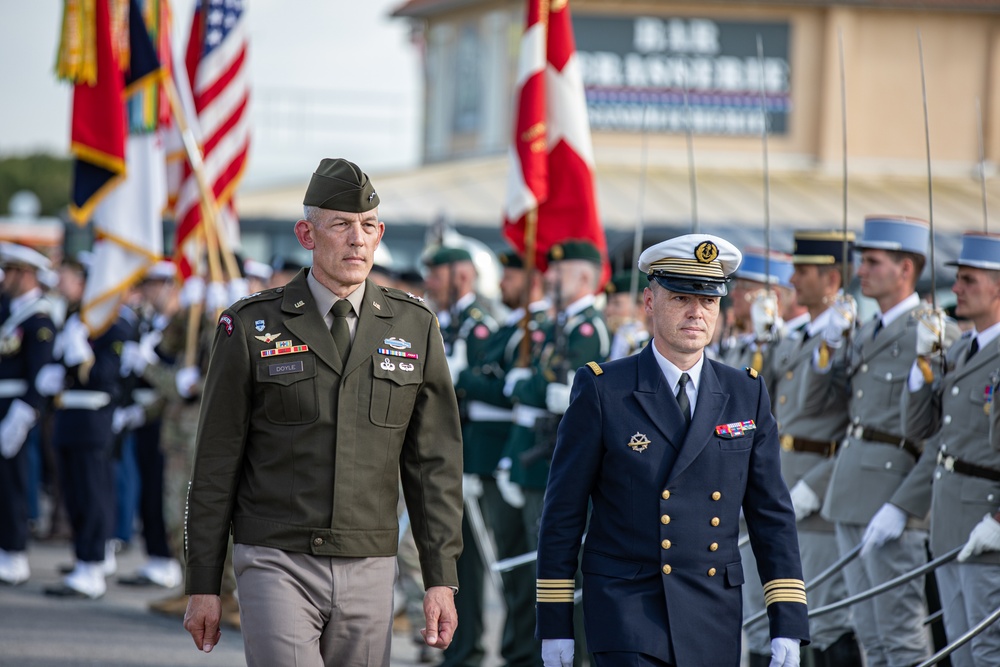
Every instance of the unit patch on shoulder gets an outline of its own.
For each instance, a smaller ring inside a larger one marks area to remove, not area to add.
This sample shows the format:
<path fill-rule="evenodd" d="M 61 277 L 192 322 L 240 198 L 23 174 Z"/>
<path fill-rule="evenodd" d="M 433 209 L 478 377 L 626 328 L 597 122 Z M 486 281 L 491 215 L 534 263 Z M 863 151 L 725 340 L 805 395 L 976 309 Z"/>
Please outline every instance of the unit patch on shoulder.
<path fill-rule="evenodd" d="M 233 332 L 233 321 L 231 316 L 227 314 L 223 314 L 220 318 L 217 326 L 224 326 L 227 334 L 227 336 L 231 336 Z"/>
<path fill-rule="evenodd" d="M 603 374 L 603 370 L 596 361 L 591 361 L 586 364 L 592 371 L 596 376 Z"/>
<path fill-rule="evenodd" d="M 758 378 L 758 371 L 751 367 L 745 367 L 745 369 L 749 376 L 754 379 Z"/>

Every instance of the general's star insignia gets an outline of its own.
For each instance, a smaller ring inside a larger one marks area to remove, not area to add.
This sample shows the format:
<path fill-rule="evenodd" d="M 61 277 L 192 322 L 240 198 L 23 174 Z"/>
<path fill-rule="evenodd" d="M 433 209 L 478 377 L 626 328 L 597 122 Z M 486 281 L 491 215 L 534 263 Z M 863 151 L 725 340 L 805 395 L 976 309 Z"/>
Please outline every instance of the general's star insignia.
<path fill-rule="evenodd" d="M 638 432 L 632 436 L 628 444 L 634 451 L 641 452 L 645 450 L 649 446 L 650 442 L 645 435 Z"/>
<path fill-rule="evenodd" d="M 262 336 L 255 336 L 256 339 L 264 343 L 270 343 L 275 340 L 281 337 L 283 333 L 278 333 L 276 334 L 266 333 Z"/>

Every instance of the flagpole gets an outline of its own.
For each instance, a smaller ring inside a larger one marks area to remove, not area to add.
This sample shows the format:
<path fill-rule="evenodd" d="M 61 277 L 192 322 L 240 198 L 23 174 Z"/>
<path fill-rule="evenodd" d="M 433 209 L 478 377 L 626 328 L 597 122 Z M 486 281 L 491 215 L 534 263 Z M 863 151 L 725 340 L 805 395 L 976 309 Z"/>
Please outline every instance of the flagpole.
<path fill-rule="evenodd" d="M 517 366 L 526 367 L 530 365 L 531 355 L 531 345 L 529 324 L 531 320 L 530 306 L 533 281 L 537 270 L 535 258 L 537 241 L 537 206 L 532 206 L 525 215 L 525 223 L 524 238 L 525 246 L 524 269 L 526 278 L 523 301 L 525 311 L 521 321 L 522 336 L 519 346 L 519 356 Z"/>
<path fill-rule="evenodd" d="M 637 208 L 637 222 L 633 240 L 631 276 L 630 281 L 630 302 L 634 303 L 637 298 L 639 290 L 639 276 L 635 266 L 641 252 L 642 240 L 644 233 L 644 206 L 645 190 L 648 168 L 648 121 L 649 105 L 648 100 L 643 109 L 641 152 L 639 186 Z"/>
<path fill-rule="evenodd" d="M 172 77 L 164 77 L 164 86 L 173 116 L 177 122 L 187 157 L 195 177 L 201 199 L 202 216 L 208 250 L 210 274 L 212 281 L 220 281 L 223 277 L 218 258 L 222 257 L 226 271 L 232 280 L 241 277 L 241 272 L 226 238 L 225 231 L 221 229 L 218 203 L 208 182 L 201 153 L 195 141 L 184 111 L 179 99 L 179 95 Z"/>
<path fill-rule="evenodd" d="M 988 218 L 987 197 L 985 175 L 985 156 L 984 145 L 983 124 L 980 100 L 977 96 L 976 102 L 979 154 L 979 171 L 981 191 L 983 222 L 983 229 L 984 233 L 988 233 Z"/>

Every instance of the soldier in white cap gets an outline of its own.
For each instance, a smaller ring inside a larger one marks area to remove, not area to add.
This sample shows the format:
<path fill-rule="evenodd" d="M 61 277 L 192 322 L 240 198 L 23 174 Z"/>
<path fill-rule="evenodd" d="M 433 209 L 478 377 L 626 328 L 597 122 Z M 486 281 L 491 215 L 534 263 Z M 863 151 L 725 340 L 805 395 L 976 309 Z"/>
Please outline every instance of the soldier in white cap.
<path fill-rule="evenodd" d="M 989 444 L 989 424 L 993 411 L 994 390 L 1000 371 L 1000 236 L 978 233 L 965 234 L 958 260 L 949 264 L 959 267 L 952 290 L 957 298 L 956 315 L 972 322 L 974 327 L 946 351 L 946 370 L 935 369 L 926 359 L 940 356 L 938 332 L 944 327 L 941 321 L 934 328 L 920 326 L 917 336 L 917 360 L 912 365 L 903 397 L 904 435 L 926 442 L 919 462 L 888 501 L 910 516 L 921 517 L 930 512 L 930 550 L 936 558 L 965 543 L 957 562 L 946 563 L 935 571 L 948 641 L 954 641 L 1000 606 L 1000 530 L 995 514 L 1000 507 L 1000 452 Z M 1000 662 L 1000 628 L 981 633 L 950 656 L 953 667 L 991 666 Z"/>
<path fill-rule="evenodd" d="M 884 216 L 867 216 L 862 240 L 854 245 L 862 252 L 858 272 L 862 294 L 876 301 L 880 312 L 845 341 L 845 336 L 857 320 L 847 300 L 834 303 L 802 395 L 816 402 L 847 400 L 849 421 L 847 437 L 838 449 L 824 501 L 814 497 L 813 507 L 804 506 L 805 497 L 798 495 L 796 510 L 815 509 L 822 501 L 821 516 L 834 523 L 838 550 L 842 556 L 863 541 L 860 557 L 845 567 L 844 574 L 849 594 L 856 594 L 910 571 L 926 562 L 927 524 L 924 516 L 911 516 L 889 501 L 922 452 L 919 441 L 904 437 L 900 405 L 910 367 L 914 363 L 921 304 L 915 288 L 924 266 L 929 238 L 929 224 L 915 218 Z M 930 648 L 923 622 L 928 613 L 922 578 L 852 606 L 855 630 L 863 646 L 869 667 L 902 667 L 919 663 L 929 655 Z M 958 337 L 957 327 L 950 322 L 942 336 L 945 346 Z M 932 312 L 929 321 L 939 318 Z"/>
<path fill-rule="evenodd" d="M 571 401 L 561 423 L 546 492 L 539 539 L 537 577 L 537 625 L 545 667 L 572 664 L 574 584 L 582 535 L 588 529 L 581 565 L 587 646 L 598 666 L 711 666 L 740 664 L 741 588 L 745 579 L 738 546 L 740 510 L 746 516 L 764 590 L 771 631 L 772 666 L 789 667 L 799 665 L 799 647 L 810 639 L 792 503 L 781 475 L 777 432 L 765 386 L 754 369 L 735 369 L 706 358 L 704 350 L 712 338 L 730 274 L 740 265 L 741 253 L 731 243 L 711 235 L 691 233 L 658 244 L 641 253 L 638 265 L 650 282 L 644 293 L 644 307 L 652 322 L 654 340 L 639 354 L 603 364 L 591 362 L 576 372 Z"/>
<path fill-rule="evenodd" d="M 54 326 L 50 315 L 51 304 L 44 296 L 38 281 L 38 272 L 49 268 L 50 262 L 44 255 L 26 246 L 10 243 L 0 243 L 0 267 L 4 274 L 0 299 L 0 583 L 13 585 L 25 582 L 31 576 L 25 549 L 28 536 L 28 461 L 24 445 L 46 400 L 35 388 L 35 378 L 39 370 L 51 361 L 54 341 Z"/>

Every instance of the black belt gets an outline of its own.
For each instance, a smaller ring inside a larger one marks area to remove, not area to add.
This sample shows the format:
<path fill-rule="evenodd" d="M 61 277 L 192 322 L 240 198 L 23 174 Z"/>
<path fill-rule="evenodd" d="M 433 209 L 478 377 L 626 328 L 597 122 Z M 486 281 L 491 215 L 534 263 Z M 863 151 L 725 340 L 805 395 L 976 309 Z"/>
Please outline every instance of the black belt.
<path fill-rule="evenodd" d="M 782 435 L 780 438 L 780 443 L 783 450 L 815 453 L 825 457 L 832 457 L 836 451 L 837 445 L 837 441 L 819 441 L 796 437 L 789 435 Z"/>
<path fill-rule="evenodd" d="M 938 464 L 943 466 L 947 471 L 989 480 L 996 482 L 1000 482 L 1000 471 L 994 469 L 965 462 L 941 451 L 939 451 L 937 458 Z"/>
<path fill-rule="evenodd" d="M 857 439 L 892 445 L 904 450 L 916 459 L 920 459 L 921 449 L 916 442 L 899 436 L 879 431 L 858 425 L 852 425 L 849 429 L 849 435 L 853 435 Z"/>

